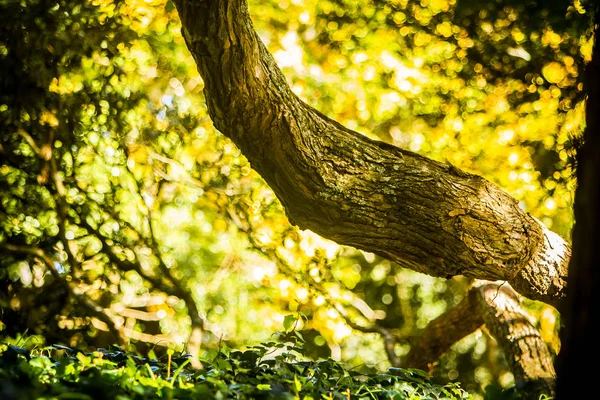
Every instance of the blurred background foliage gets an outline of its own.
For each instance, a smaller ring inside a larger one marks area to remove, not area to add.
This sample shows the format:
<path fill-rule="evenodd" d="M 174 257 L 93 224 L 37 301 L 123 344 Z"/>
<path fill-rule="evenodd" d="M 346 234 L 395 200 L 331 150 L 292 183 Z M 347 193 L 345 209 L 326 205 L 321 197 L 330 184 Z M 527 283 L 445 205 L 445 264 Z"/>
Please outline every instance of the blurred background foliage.
<path fill-rule="evenodd" d="M 460 276 L 446 281 L 411 272 L 377 256 L 341 246 L 290 225 L 277 199 L 232 143 L 213 128 L 203 100 L 202 81 L 180 35 L 180 25 L 173 4 L 165 0 L 1 0 L 0 15 L 0 336 L 17 340 L 23 334 L 34 335 L 29 344 L 45 342 L 98 348 L 119 341 L 141 352 L 185 349 L 191 330 L 202 331 L 200 352 L 225 344 L 237 348 L 270 339 L 282 326 L 286 315 L 299 313 L 309 356 L 332 357 L 371 372 L 389 367 L 380 335 L 351 328 L 376 324 L 398 334 L 397 355 L 407 354 L 410 340 L 430 321 L 461 300 L 469 282 Z M 352 129 L 486 177 L 518 199 L 526 210 L 569 241 L 572 222 L 574 142 L 584 125 L 583 65 L 592 52 L 588 16 L 580 0 L 543 3 L 502 0 L 481 3 L 464 0 L 250 0 L 250 8 L 257 31 L 285 73 L 294 91 L 305 101 Z M 459 381 L 472 393 L 482 393 L 489 383 L 508 388 L 515 383 L 494 340 L 481 331 L 464 339 L 445 355 L 433 374 L 442 381 Z M 554 308 L 530 301 L 529 309 L 549 346 L 557 353 L 559 317 Z"/>

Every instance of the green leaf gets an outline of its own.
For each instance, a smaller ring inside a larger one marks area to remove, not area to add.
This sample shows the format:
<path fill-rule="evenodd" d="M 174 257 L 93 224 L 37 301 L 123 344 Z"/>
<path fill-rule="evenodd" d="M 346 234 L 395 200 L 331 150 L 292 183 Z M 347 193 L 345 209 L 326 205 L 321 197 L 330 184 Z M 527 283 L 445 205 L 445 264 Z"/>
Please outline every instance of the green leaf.
<path fill-rule="evenodd" d="M 297 376 L 294 376 L 294 384 L 296 392 L 300 392 L 302 388 L 302 384 L 301 383 L 298 379 Z"/>
<path fill-rule="evenodd" d="M 191 362 L 192 361 L 188 359 L 180 366 L 179 366 L 175 372 L 171 381 L 171 386 L 172 388 L 175 381 L 180 374 L 184 366 L 185 366 Z"/>
<path fill-rule="evenodd" d="M 297 317 L 291 314 L 285 316 L 283 324 L 285 331 L 287 332 L 291 331 L 293 326 L 297 320 Z"/>
<path fill-rule="evenodd" d="M 61 394 L 56 398 L 60 399 L 81 400 L 91 400 L 94 398 L 90 396 L 82 393 L 80 393 L 67 392 Z"/>

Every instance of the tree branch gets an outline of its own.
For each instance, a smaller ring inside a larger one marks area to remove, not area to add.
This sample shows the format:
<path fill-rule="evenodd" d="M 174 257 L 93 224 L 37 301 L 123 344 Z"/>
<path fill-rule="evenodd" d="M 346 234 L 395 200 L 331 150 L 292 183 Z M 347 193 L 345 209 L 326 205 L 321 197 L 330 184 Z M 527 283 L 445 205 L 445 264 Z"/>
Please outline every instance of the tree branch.
<path fill-rule="evenodd" d="M 519 295 L 508 285 L 489 282 L 478 282 L 461 302 L 431 322 L 419 337 L 413 341 L 411 351 L 403 362 L 406 366 L 429 370 L 440 357 L 456 342 L 478 329 L 484 324 L 490 334 L 499 344 L 504 351 L 505 357 L 515 378 L 518 387 L 528 386 L 524 392 L 535 394 L 537 400 L 539 394 L 553 395 L 556 377 L 552 357 L 546 344 L 535 327 L 530 321 L 531 317 L 519 304 Z"/>
<path fill-rule="evenodd" d="M 367 137 L 344 127 L 301 101 L 289 88 L 282 73 L 254 30 L 245 0 L 174 0 L 182 22 L 182 32 L 205 83 L 205 95 L 210 115 L 216 127 L 236 144 L 277 195 L 292 223 L 340 243 L 378 254 L 407 268 L 433 276 L 449 278 L 458 275 L 488 280 L 506 280 L 524 296 L 556 305 L 564 296 L 570 248 L 565 241 L 519 207 L 518 202 L 484 178 L 461 171 L 454 167 Z"/>
<path fill-rule="evenodd" d="M 393 367 L 400 367 L 402 363 L 401 359 L 395 352 L 395 346 L 398 341 L 398 337 L 389 330 L 377 324 L 373 324 L 367 327 L 355 323 L 339 305 L 335 304 L 335 308 L 349 326 L 353 329 L 366 333 L 377 333 L 382 337 L 387 357 Z"/>
<path fill-rule="evenodd" d="M 153 236 L 150 240 L 144 236 L 128 223 L 126 225 L 135 232 L 142 243 L 148 246 L 153 251 L 158 264 L 163 267 L 160 268 L 162 275 L 160 276 L 151 275 L 143 269 L 136 255 L 135 261 L 131 261 L 119 258 L 114 246 L 109 245 L 108 240 L 109 238 L 102 234 L 83 217 L 80 224 L 98 238 L 106 250 L 104 253 L 112 263 L 116 265 L 120 271 L 126 271 L 133 270 L 150 283 L 155 288 L 168 295 L 179 297 L 185 302 L 191 322 L 191 330 L 188 340 L 188 349 L 193 356 L 192 365 L 196 368 L 200 368 L 201 364 L 197 358 L 201 345 L 202 333 L 205 329 L 205 321 L 200 315 L 196 304 L 189 290 L 181 285 L 181 284 L 171 273 L 162 259 L 162 255 L 157 252 L 158 245 Z M 121 223 L 125 222 L 115 214 L 111 216 Z M 96 205 L 104 212 L 106 211 L 96 201 Z M 165 283 L 163 279 L 166 279 L 172 286 Z M 126 247 L 123 243 L 119 243 L 121 246 Z M 150 234 L 153 235 L 152 229 Z M 152 218 L 150 214 L 148 218 Z"/>
<path fill-rule="evenodd" d="M 60 283 L 71 296 L 82 306 L 87 310 L 89 317 L 94 317 L 106 324 L 111 332 L 124 343 L 126 342 L 126 335 L 122 328 L 117 327 L 112 319 L 108 316 L 103 308 L 97 304 L 86 295 L 77 293 L 74 284 L 65 280 L 58 272 L 51 257 L 42 250 L 38 248 L 9 244 L 5 243 L 0 245 L 0 249 L 8 252 L 26 254 L 34 257 L 46 265 L 55 280 Z"/>

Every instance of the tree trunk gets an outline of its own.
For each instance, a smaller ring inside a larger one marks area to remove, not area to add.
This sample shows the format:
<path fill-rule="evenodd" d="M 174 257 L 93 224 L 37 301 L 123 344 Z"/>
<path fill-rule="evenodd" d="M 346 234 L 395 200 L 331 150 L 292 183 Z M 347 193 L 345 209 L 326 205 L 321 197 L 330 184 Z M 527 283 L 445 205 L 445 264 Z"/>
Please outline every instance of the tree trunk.
<path fill-rule="evenodd" d="M 211 117 L 217 129 L 232 140 L 273 190 L 284 207 L 291 223 L 337 242 L 377 254 L 412 270 L 438 277 L 461 275 L 488 280 L 505 280 L 524 296 L 554 305 L 564 296 L 570 248 L 565 241 L 519 207 L 517 201 L 483 178 L 382 142 L 372 140 L 337 123 L 301 101 L 289 88 L 282 73 L 254 30 L 245 0 L 174 0 L 182 22 L 184 37 L 205 83 L 205 95 Z"/>
<path fill-rule="evenodd" d="M 594 13 L 595 39 L 591 60 L 586 67 L 584 86 L 587 94 L 586 115 L 586 123 L 583 146 L 578 151 L 578 159 L 577 176 L 578 186 L 576 190 L 574 211 L 575 215 L 575 225 L 573 231 L 573 256 L 570 262 L 572 273 L 569 280 L 568 300 L 561 311 L 565 321 L 561 337 L 563 346 L 557 360 L 558 379 L 557 388 L 557 399 L 571 399 L 576 395 L 580 398 L 592 398 L 597 396 L 593 383 L 598 378 L 595 368 L 582 367 L 585 363 L 599 358 L 597 329 L 595 324 L 599 314 L 598 303 L 595 299 L 600 281 L 600 115 L 600 48 L 598 44 L 598 14 L 600 6 L 590 3 L 590 12 Z M 586 392 L 591 396 L 581 397 Z"/>

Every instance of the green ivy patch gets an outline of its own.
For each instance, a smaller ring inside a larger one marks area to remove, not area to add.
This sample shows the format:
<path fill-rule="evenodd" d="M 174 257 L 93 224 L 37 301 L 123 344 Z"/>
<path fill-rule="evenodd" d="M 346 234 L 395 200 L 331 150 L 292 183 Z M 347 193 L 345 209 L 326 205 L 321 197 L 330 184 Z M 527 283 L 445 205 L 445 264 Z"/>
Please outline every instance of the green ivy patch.
<path fill-rule="evenodd" d="M 151 359 L 129 353 L 118 347 L 88 352 L 57 345 L 31 350 L 8 344 L 0 344 L 0 398 L 7 399 L 148 399 L 312 399 L 471 399 L 470 395 L 456 384 L 438 385 L 431 382 L 427 374 L 420 370 L 391 368 L 384 374 L 362 374 L 348 369 L 332 359 L 312 361 L 303 360 L 301 347 L 271 341 L 242 351 L 223 348 L 208 355 L 199 370 L 191 367 L 191 356 L 170 351 L 164 360 Z"/>

